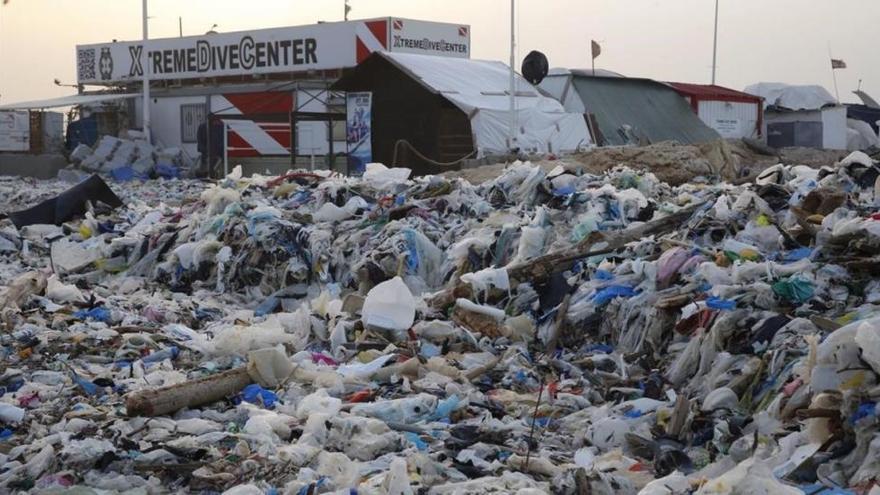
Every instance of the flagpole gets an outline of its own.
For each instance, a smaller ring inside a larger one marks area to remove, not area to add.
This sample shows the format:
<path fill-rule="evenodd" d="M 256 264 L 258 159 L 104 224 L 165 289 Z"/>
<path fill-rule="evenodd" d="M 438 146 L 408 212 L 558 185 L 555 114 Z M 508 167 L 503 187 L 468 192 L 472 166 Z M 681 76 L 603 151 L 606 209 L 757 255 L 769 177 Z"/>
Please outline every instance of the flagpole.
<path fill-rule="evenodd" d="M 717 54 L 718 32 L 719 6 L 719 0 L 715 0 L 715 15 L 714 30 L 713 51 L 712 74 L 711 84 L 715 86 L 716 80 Z"/>
<path fill-rule="evenodd" d="M 148 73 L 149 62 L 145 61 L 143 68 L 143 99 L 142 104 L 143 132 L 148 143 L 151 143 L 150 100 L 150 85 Z M 148 32 L 148 0 L 142 0 L 143 45 L 142 53 L 144 57 L 148 52 L 147 48 Z"/>
<path fill-rule="evenodd" d="M 832 74 L 836 100 L 838 105 L 840 104 L 840 100 L 839 96 L 838 85 L 836 77 L 836 70 L 834 66 L 833 57 L 830 41 L 828 43 L 829 62 L 831 65 Z"/>

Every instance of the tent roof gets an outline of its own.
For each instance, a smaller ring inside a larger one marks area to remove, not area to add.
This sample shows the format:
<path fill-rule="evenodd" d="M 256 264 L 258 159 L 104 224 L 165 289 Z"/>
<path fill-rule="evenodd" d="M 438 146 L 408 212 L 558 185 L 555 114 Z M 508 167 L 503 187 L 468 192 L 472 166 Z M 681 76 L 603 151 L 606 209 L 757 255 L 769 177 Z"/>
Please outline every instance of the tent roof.
<path fill-rule="evenodd" d="M 553 77 L 571 75 L 589 77 L 603 77 L 624 78 L 625 76 L 616 72 L 604 69 L 595 69 L 595 71 L 591 69 L 578 69 L 554 68 L 549 71 L 548 76 Z"/>
<path fill-rule="evenodd" d="M 791 85 L 783 83 L 759 83 L 746 87 L 744 92 L 763 97 L 767 107 L 777 107 L 792 110 L 817 110 L 830 105 L 838 105 L 837 101 L 824 87 L 816 85 Z"/>
<path fill-rule="evenodd" d="M 576 76 L 572 80 L 573 87 L 588 112 L 595 115 L 599 130 L 608 145 L 622 145 L 631 143 L 633 137 L 652 143 L 671 140 L 686 144 L 706 142 L 720 139 L 718 133 L 703 123 L 681 96 L 671 86 L 649 79 Z"/>
<path fill-rule="evenodd" d="M 475 109 L 488 110 L 509 111 L 510 70 L 503 62 L 443 57 L 427 55 L 385 52 L 376 52 L 373 56 L 383 57 L 432 92 L 442 95 L 468 114 Z M 541 105 L 544 111 L 556 111 L 564 113 L 562 106 L 550 98 L 542 96 L 538 90 L 518 74 L 515 74 L 516 95 L 515 102 L 518 109 L 530 108 Z M 557 103 L 554 109 L 552 103 Z M 546 107 L 549 102 L 551 108 Z"/>
<path fill-rule="evenodd" d="M 96 103 L 137 97 L 141 94 L 133 93 L 131 94 L 78 94 L 55 98 L 29 101 L 0 105 L 0 110 L 23 110 L 67 107 L 91 103 Z"/>
<path fill-rule="evenodd" d="M 865 106 L 872 108 L 880 108 L 880 104 L 869 95 L 865 92 L 860 90 L 856 90 L 852 92 L 857 95 L 861 100 Z"/>
<path fill-rule="evenodd" d="M 693 97 L 698 99 L 748 102 L 761 103 L 762 97 L 715 85 L 706 85 L 685 83 L 673 82 L 667 83 L 683 95 Z"/>

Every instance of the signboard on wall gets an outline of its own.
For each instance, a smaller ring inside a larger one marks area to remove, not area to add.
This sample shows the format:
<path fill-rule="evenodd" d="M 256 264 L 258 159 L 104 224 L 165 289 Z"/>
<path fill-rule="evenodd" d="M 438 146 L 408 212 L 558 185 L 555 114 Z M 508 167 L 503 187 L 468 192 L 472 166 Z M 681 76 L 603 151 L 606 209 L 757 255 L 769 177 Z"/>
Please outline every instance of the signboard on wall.
<path fill-rule="evenodd" d="M 353 92 L 346 95 L 347 110 L 346 131 L 346 137 L 348 153 L 349 173 L 356 174 L 361 174 L 365 171 L 366 165 L 372 161 L 371 109 L 372 97 L 371 92 Z"/>
<path fill-rule="evenodd" d="M 715 120 L 713 127 L 723 138 L 737 138 L 741 137 L 741 130 L 740 132 L 741 123 L 739 119 L 722 119 L 720 118 Z"/>
<path fill-rule="evenodd" d="M 342 22 L 151 40 L 83 45 L 76 46 L 78 83 L 101 85 L 141 81 L 145 72 L 150 80 L 177 80 L 348 68 L 354 66 L 375 51 L 382 50 L 456 57 L 470 57 L 470 26 L 391 18 L 380 18 L 368 20 Z"/>
<path fill-rule="evenodd" d="M 30 151 L 30 122 L 29 111 L 0 111 L 0 151 Z"/>
<path fill-rule="evenodd" d="M 470 27 L 465 25 L 448 24 L 396 18 L 392 18 L 388 50 L 393 52 L 426 54 L 458 58 L 470 58 Z"/>

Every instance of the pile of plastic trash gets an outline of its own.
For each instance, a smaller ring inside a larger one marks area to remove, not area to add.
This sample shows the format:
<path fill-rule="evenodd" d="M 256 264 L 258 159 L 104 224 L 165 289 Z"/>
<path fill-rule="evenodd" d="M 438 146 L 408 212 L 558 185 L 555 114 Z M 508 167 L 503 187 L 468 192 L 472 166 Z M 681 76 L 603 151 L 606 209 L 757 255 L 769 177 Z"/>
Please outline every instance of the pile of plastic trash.
<path fill-rule="evenodd" d="M 482 185 L 370 164 L 362 178 L 295 171 L 284 176 L 242 178 L 239 170 L 215 184 L 184 180 L 112 184 L 112 198 L 95 177 L 76 185 L 81 194 L 65 194 L 71 183 L 0 179 L 9 220 L 0 220 L 0 319 L 3 360 L 0 388 L 0 490 L 48 493 L 183 492 L 246 494 L 411 494 L 549 493 L 880 494 L 880 422 L 878 416 L 880 357 L 880 170 L 868 156 L 858 153 L 821 169 L 778 164 L 745 185 L 698 182 L 671 187 L 647 173 L 620 167 L 599 176 L 516 163 Z"/>
<path fill-rule="evenodd" d="M 135 179 L 166 178 L 178 178 L 184 176 L 192 170 L 195 161 L 178 147 L 166 148 L 156 147 L 149 143 L 141 131 L 129 130 L 120 138 L 107 135 L 102 136 L 95 145 L 94 149 L 85 144 L 80 144 L 71 152 L 70 161 L 84 171 L 108 174 L 118 181 L 127 181 Z"/>

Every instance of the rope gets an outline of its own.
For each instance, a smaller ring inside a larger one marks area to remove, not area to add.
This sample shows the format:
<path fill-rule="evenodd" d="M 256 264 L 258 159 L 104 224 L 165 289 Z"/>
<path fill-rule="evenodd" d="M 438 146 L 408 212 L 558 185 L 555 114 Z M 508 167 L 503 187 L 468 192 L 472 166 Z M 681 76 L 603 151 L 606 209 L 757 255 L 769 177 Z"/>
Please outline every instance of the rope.
<path fill-rule="evenodd" d="M 401 145 L 406 145 L 412 153 L 422 160 L 432 165 L 443 167 L 450 167 L 458 165 L 475 155 L 476 150 L 472 151 L 466 155 L 456 160 L 449 162 L 439 162 L 429 158 L 420 152 L 410 143 L 404 139 L 400 139 L 395 143 L 392 164 L 393 168 L 397 166 L 398 155 L 399 149 Z"/>

